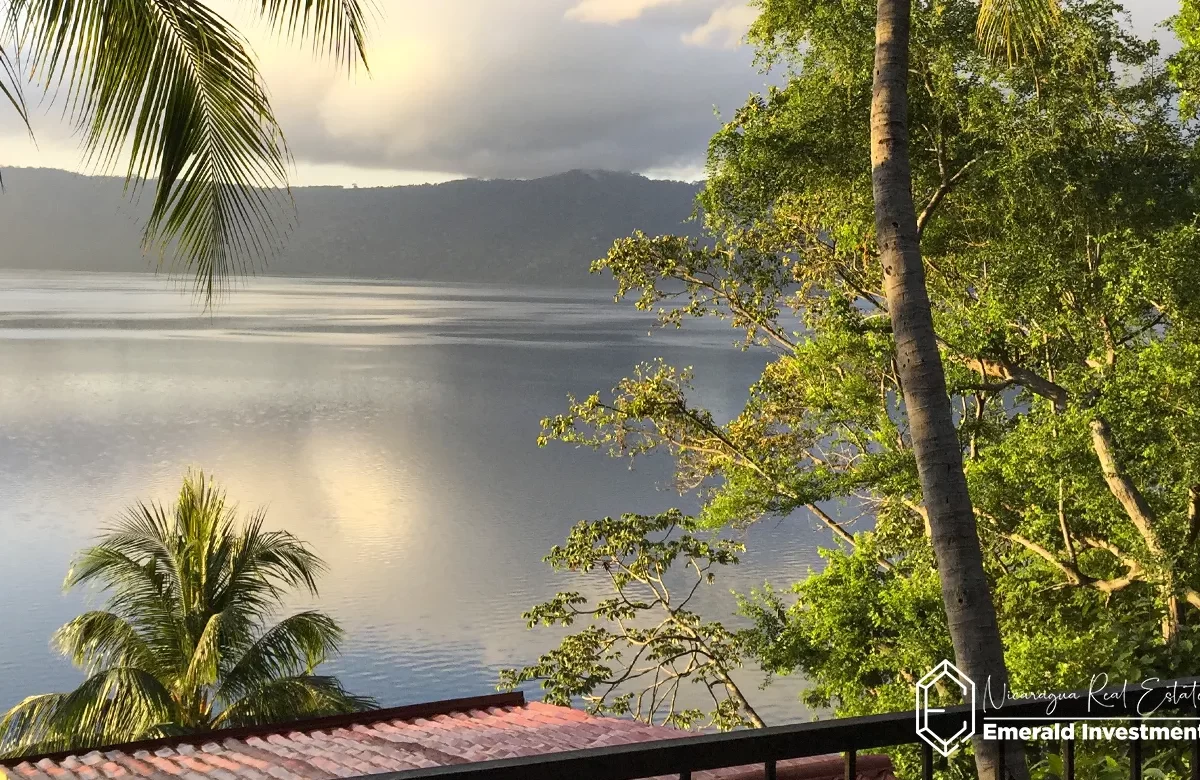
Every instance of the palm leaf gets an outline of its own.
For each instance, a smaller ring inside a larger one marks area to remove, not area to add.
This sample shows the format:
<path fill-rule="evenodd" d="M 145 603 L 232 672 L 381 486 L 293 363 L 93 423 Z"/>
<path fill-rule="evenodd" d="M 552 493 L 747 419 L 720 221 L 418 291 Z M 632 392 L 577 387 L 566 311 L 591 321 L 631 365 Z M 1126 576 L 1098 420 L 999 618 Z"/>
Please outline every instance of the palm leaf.
<path fill-rule="evenodd" d="M 344 633 L 333 619 L 319 612 L 308 611 L 289 616 L 271 628 L 248 647 L 223 676 L 221 684 L 216 694 L 217 699 L 227 705 L 274 680 L 308 673 L 338 651 Z"/>
<path fill-rule="evenodd" d="M 300 718 L 350 713 L 377 708 L 377 704 L 373 698 L 354 695 L 346 691 L 335 677 L 310 675 L 301 675 L 275 680 L 254 690 L 225 709 L 214 721 L 214 728 L 222 728 L 283 722 Z"/>
<path fill-rule="evenodd" d="M 280 531 L 267 531 L 263 529 L 264 515 L 260 510 L 246 521 L 231 562 L 225 587 L 228 593 L 240 595 L 248 590 L 269 586 L 276 595 L 285 589 L 302 588 L 312 595 L 317 595 L 316 578 L 327 569 L 324 563 L 307 545 L 288 532 Z"/>
<path fill-rule="evenodd" d="M 78 749 L 157 736 L 163 733 L 164 725 L 178 721 L 175 705 L 167 691 L 155 677 L 141 670 L 124 667 L 115 667 L 93 675 L 71 693 L 37 696 L 26 699 L 0 718 L 0 753 L 11 756 L 68 749 Z"/>
<path fill-rule="evenodd" d="M 177 542 L 170 518 L 164 508 L 140 503 L 125 512 L 116 525 L 107 530 L 100 544 L 86 549 L 75 558 L 64 582 L 64 589 L 98 580 L 101 587 L 117 589 L 125 582 L 130 566 L 142 568 L 148 581 L 162 596 L 178 598 L 185 585 L 185 578 L 177 552 Z"/>
<path fill-rule="evenodd" d="M 107 610 L 119 616 L 141 633 L 144 642 L 153 650 L 159 665 L 167 664 L 174 668 L 182 668 L 190 654 L 180 602 L 173 596 L 169 577 L 164 576 L 154 560 L 143 562 L 129 557 L 120 551 L 102 544 L 85 550 L 77 558 L 67 582 L 68 587 L 83 582 L 98 581 L 110 595 L 105 605 Z"/>
<path fill-rule="evenodd" d="M 1059 0 L 981 0 L 976 31 L 977 38 L 983 50 L 990 57 L 998 59 L 1003 53 L 1010 65 L 1016 64 L 1020 59 L 1030 57 L 1042 50 L 1061 13 Z"/>
<path fill-rule="evenodd" d="M 198 0 L 94 0 L 85 3 L 56 0 L 12 0 L 11 15 L 26 49 L 33 52 L 33 74 L 47 87 L 63 87 L 72 115 L 81 128 L 88 160 L 106 169 L 127 150 L 126 188 L 135 195 L 148 178 L 158 178 L 144 243 L 194 271 L 196 289 L 211 301 L 229 275 L 251 271 L 254 261 L 275 251 L 282 238 L 281 223 L 290 221 L 291 203 L 286 188 L 287 152 L 258 69 L 244 40 L 230 24 Z"/>
<path fill-rule="evenodd" d="M 22 88 L 22 81 L 18 73 L 19 67 L 9 55 L 6 49 L 0 46 L 0 92 L 16 111 L 31 136 L 32 131 L 28 118 L 28 113 Z"/>
<path fill-rule="evenodd" d="M 326 53 L 350 67 L 357 61 L 367 67 L 366 48 L 366 22 L 364 8 L 357 0 L 258 0 L 258 5 L 263 16 L 273 22 L 277 30 L 291 37 L 298 34 L 312 39 L 314 49 Z"/>
<path fill-rule="evenodd" d="M 221 654 L 220 640 L 222 629 L 222 614 L 218 613 L 208 617 L 199 636 L 196 640 L 190 661 L 182 676 L 176 682 L 177 690 L 191 694 L 217 682 L 219 677 Z"/>
<path fill-rule="evenodd" d="M 52 640 L 53 645 L 76 665 L 91 674 L 111 666 L 125 666 L 137 668 L 153 673 L 162 671 L 156 655 L 130 623 L 112 612 L 100 611 L 91 611 L 77 617 L 57 630 Z"/>

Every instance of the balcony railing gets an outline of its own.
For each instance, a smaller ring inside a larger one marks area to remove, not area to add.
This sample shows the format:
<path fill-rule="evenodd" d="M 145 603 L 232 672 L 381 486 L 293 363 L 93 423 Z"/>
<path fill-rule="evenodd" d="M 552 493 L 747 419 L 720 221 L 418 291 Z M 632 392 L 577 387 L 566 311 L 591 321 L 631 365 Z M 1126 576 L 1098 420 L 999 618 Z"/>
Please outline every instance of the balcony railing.
<path fill-rule="evenodd" d="M 766 780 L 775 780 L 778 761 L 843 753 L 846 780 L 855 780 L 857 754 L 861 751 L 915 744 L 922 747 L 922 778 L 932 780 L 935 766 L 933 749 L 916 735 L 916 711 L 831 720 L 632 744 L 375 775 L 369 780 L 422 780 L 427 777 L 448 780 L 629 780 L 668 775 L 690 780 L 693 771 L 762 765 Z M 1060 723 L 1106 721 L 1137 722 L 1149 713 L 1161 718 L 1167 713 L 1186 713 L 1173 720 L 1200 727 L 1200 713 L 1196 700 L 1200 687 L 1200 677 L 1101 690 L 1069 692 L 1056 700 L 1051 714 L 1047 700 L 1033 699 L 1005 703 L 999 710 L 977 700 L 976 721 L 980 729 L 986 721 L 1003 715 L 1003 726 L 1045 726 Z M 968 706 L 956 706 L 928 715 L 930 725 L 946 727 L 961 722 Z M 1065 740 L 1061 746 L 1064 779 L 1075 779 L 1074 740 Z M 1131 780 L 1142 779 L 1143 746 L 1140 740 L 1130 741 Z M 1191 740 L 1191 780 L 1200 780 L 1200 740 Z M 997 772 L 999 780 L 1008 778 L 1002 760 Z"/>

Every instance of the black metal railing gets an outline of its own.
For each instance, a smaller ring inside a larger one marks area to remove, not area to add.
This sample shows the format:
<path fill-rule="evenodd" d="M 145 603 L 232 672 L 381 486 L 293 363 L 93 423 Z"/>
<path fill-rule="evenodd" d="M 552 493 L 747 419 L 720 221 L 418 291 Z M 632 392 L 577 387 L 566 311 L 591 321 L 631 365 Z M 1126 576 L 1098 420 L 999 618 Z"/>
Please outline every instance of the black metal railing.
<path fill-rule="evenodd" d="M 664 740 L 374 775 L 369 780 L 422 780 L 427 777 L 448 780 L 629 780 L 668 775 L 690 780 L 694 771 L 762 765 L 766 780 L 775 780 L 778 761 L 842 753 L 846 780 L 857 778 L 857 757 L 861 751 L 908 745 L 921 745 L 922 779 L 931 780 L 935 769 L 933 749 L 917 735 L 915 711 L 821 721 L 732 732 L 696 735 Z M 1072 691 L 1056 699 L 1051 713 L 1049 701 L 1041 699 L 1010 701 L 997 708 L 982 700 L 976 702 L 977 731 L 991 718 L 1003 717 L 1004 727 L 1043 726 L 1060 723 L 1130 720 L 1181 712 L 1188 714 L 1174 720 L 1190 722 L 1200 730 L 1200 710 L 1197 706 L 1200 677 L 1089 691 Z M 930 725 L 946 727 L 961 721 L 969 706 L 958 706 L 928 715 Z M 1075 740 L 1065 740 L 1061 750 L 1064 780 L 1075 780 Z M 1131 740 L 1131 780 L 1142 780 L 1142 742 Z M 1200 740 L 1192 739 L 1190 769 L 1192 780 L 1200 780 Z M 1004 765 L 1005 745 L 1000 743 L 998 779 L 1008 778 Z"/>

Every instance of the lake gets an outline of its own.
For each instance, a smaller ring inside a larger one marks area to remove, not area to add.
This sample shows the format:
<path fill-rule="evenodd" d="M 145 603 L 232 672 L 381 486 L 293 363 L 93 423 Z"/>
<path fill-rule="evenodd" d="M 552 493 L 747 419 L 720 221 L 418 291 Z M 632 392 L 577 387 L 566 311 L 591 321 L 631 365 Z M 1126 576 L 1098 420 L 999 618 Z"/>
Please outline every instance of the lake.
<path fill-rule="evenodd" d="M 564 410 L 566 395 L 609 389 L 637 363 L 660 355 L 678 366 L 695 366 L 697 397 L 724 420 L 738 411 L 767 356 L 733 347 L 737 334 L 722 322 L 688 322 L 683 331 L 651 331 L 652 319 L 602 292 L 283 278 L 253 279 L 208 314 L 176 283 L 149 275 L 0 272 L 0 697 L 1 709 L 30 694 L 69 689 L 81 675 L 47 646 L 52 631 L 100 598 L 60 590 L 71 556 L 135 500 L 171 501 L 188 466 L 211 472 L 244 508 L 268 507 L 267 525 L 287 529 L 311 544 L 329 565 L 316 603 L 340 621 L 348 635 L 343 654 L 328 666 L 352 691 L 374 695 L 385 706 L 490 693 L 500 668 L 525 664 L 558 643 L 552 631 L 526 629 L 520 613 L 557 590 L 584 589 L 577 578 L 553 573 L 540 559 L 579 520 L 693 505 L 671 490 L 669 461 L 625 462 L 566 445 L 536 446 L 540 418 Z M 758 524 L 748 531 L 745 560 L 706 593 L 702 611 L 713 618 L 729 617 L 733 602 L 728 590 L 792 582 L 818 563 L 817 547 L 830 542 L 808 516 Z M 792 679 L 756 692 L 757 672 L 749 670 L 747 695 L 770 724 L 807 719 Z"/>

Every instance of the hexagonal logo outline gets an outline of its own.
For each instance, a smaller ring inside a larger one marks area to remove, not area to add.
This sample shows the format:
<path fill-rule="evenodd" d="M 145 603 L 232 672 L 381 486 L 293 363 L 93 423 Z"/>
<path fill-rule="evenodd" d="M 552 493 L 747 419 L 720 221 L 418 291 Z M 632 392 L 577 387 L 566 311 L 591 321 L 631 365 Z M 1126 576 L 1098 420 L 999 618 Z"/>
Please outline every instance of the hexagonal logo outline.
<path fill-rule="evenodd" d="M 925 742 L 944 757 L 949 757 L 959 750 L 975 733 L 976 725 L 975 700 L 975 682 L 948 660 L 943 660 L 921 679 L 916 685 L 916 734 Z M 969 712 L 958 732 L 947 738 L 943 738 L 931 729 L 928 722 L 930 715 L 942 713 L 945 709 L 930 706 L 930 690 L 942 679 L 947 679 L 962 691 L 964 702 L 969 705 Z"/>

